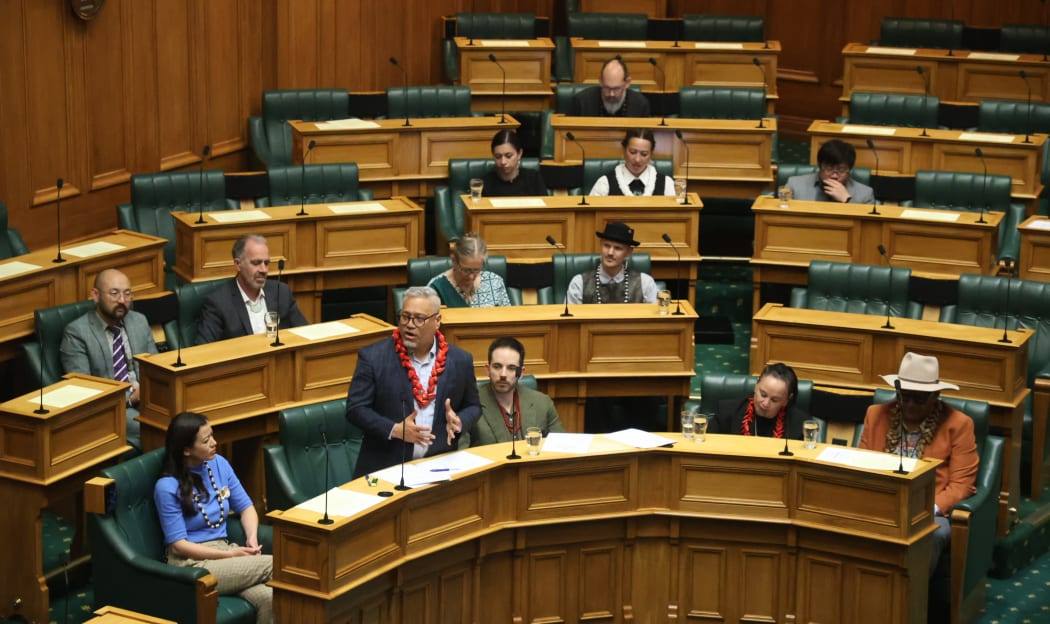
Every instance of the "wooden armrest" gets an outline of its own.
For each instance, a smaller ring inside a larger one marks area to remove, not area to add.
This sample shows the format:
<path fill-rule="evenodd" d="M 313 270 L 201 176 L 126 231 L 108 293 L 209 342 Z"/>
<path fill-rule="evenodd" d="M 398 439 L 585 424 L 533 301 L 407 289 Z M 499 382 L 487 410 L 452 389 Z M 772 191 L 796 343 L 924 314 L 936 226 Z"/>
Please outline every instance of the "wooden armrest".
<path fill-rule="evenodd" d="M 108 488 L 116 482 L 112 479 L 103 477 L 95 477 L 90 479 L 85 483 L 84 492 L 84 505 L 86 513 L 92 513 L 102 515 L 106 515 L 106 493 Z"/>
<path fill-rule="evenodd" d="M 196 590 L 197 598 L 196 603 L 197 620 L 198 624 L 215 624 L 217 616 L 217 604 L 218 600 L 217 585 L 217 580 L 212 574 L 208 574 L 197 579 Z"/>
<path fill-rule="evenodd" d="M 967 561 L 968 540 L 970 528 L 971 512 L 953 508 L 950 516 L 951 530 L 950 554 L 951 558 L 951 588 L 950 621 L 959 622 L 963 599 L 963 586 Z"/>

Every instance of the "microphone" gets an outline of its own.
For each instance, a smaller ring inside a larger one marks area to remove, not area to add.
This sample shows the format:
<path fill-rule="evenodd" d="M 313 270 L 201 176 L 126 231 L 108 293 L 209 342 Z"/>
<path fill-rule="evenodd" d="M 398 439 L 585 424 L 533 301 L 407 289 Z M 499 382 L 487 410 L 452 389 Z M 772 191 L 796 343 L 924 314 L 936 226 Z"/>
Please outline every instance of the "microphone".
<path fill-rule="evenodd" d="M 765 67 L 761 63 L 757 57 L 752 57 L 752 64 L 758 68 L 762 74 L 763 92 L 763 99 L 765 99 L 765 94 L 767 90 L 767 77 Z M 758 127 L 756 128 L 764 128 L 764 113 L 760 115 Z"/>
<path fill-rule="evenodd" d="M 898 445 L 899 461 L 899 467 L 893 472 L 897 474 L 908 474 L 903 465 L 903 439 L 904 435 L 903 418 L 903 403 L 900 379 L 895 379 L 894 384 L 897 401 L 898 411 L 900 412 L 899 429 L 899 437 L 900 441 Z"/>
<path fill-rule="evenodd" d="M 45 358 L 41 355 L 39 366 L 39 374 L 41 386 L 39 392 L 39 407 L 32 412 L 40 415 L 47 414 L 51 411 L 44 407 L 44 403 L 43 399 L 44 393 L 44 362 Z"/>
<path fill-rule="evenodd" d="M 545 239 L 548 244 L 552 246 L 564 256 L 563 246 L 559 244 L 553 236 L 547 235 Z M 571 317 L 574 315 L 569 312 L 567 292 L 565 292 L 564 309 L 560 317 Z M 567 287 L 569 280 L 567 273 L 568 271 L 567 263 L 563 263 L 563 280 Z"/>
<path fill-rule="evenodd" d="M 681 258 L 680 253 L 677 248 L 673 243 L 671 238 L 668 233 L 663 233 L 662 236 L 663 241 L 670 245 L 675 252 L 677 261 L 676 268 L 676 282 L 681 282 L 680 274 Z M 672 315 L 684 315 L 681 309 L 681 292 L 678 293 L 676 310 Z"/>
<path fill-rule="evenodd" d="M 398 491 L 406 491 L 412 489 L 405 485 L 404 476 L 404 472 L 406 449 L 405 447 L 411 445 L 403 440 L 402 440 L 401 471 L 400 483 L 393 488 Z M 402 398 L 402 415 L 403 413 L 402 421 L 403 433 L 404 431 L 404 424 L 407 419 L 407 412 L 405 400 Z M 438 409 L 436 405 L 434 409 Z"/>
<path fill-rule="evenodd" d="M 977 223 L 986 223 L 984 216 L 986 208 L 987 167 L 986 162 L 984 158 L 982 149 L 979 147 L 975 147 L 974 154 L 982 161 L 983 171 L 982 192 L 980 206 L 981 206 L 980 215 Z"/>
<path fill-rule="evenodd" d="M 877 198 L 875 194 L 875 179 L 878 175 L 879 165 L 879 157 L 878 152 L 872 139 L 867 137 L 866 142 L 867 147 L 872 151 L 875 159 L 875 168 L 872 180 L 873 205 L 872 210 L 869 214 L 876 215 L 880 214 L 877 209 Z"/>
<path fill-rule="evenodd" d="M 664 71 L 653 57 L 649 57 L 648 62 L 660 75 L 661 111 L 662 115 L 661 120 L 659 125 L 664 127 L 667 126 L 665 113 L 664 99 L 663 99 L 666 80 Z"/>
<path fill-rule="evenodd" d="M 923 109 L 922 113 L 925 113 L 929 92 L 929 77 L 924 68 L 917 65 L 914 70 L 922 77 L 924 82 Z M 922 133 L 920 136 L 926 137 L 929 136 L 924 125 L 922 129 Z"/>
<path fill-rule="evenodd" d="M 680 129 L 675 129 L 674 133 L 683 146 L 686 152 L 685 174 L 686 182 L 686 189 L 685 198 L 682 205 L 690 205 L 690 201 L 688 195 L 688 176 L 691 163 L 690 154 L 688 143 L 684 140 L 683 135 Z"/>
<path fill-rule="evenodd" d="M 1031 134 L 1032 92 L 1031 86 L 1028 80 L 1028 75 L 1023 69 L 1018 71 L 1018 74 L 1025 83 L 1027 93 L 1026 100 L 1027 113 L 1026 118 L 1026 134 L 1023 143 L 1031 143 L 1030 134 Z"/>
<path fill-rule="evenodd" d="M 407 127 L 411 126 L 409 118 L 409 109 L 407 105 L 407 99 L 408 95 L 407 90 L 407 73 L 403 67 L 399 63 L 396 57 L 391 56 L 389 59 L 390 64 L 396 67 L 401 71 L 403 79 L 403 87 L 405 100 L 404 104 L 405 120 L 402 126 Z M 472 45 L 472 38 L 471 41 L 471 46 Z"/>
<path fill-rule="evenodd" d="M 1012 342 L 1007 335 L 1009 318 L 1010 314 L 1009 313 L 1010 291 L 1012 283 L 1012 278 L 1008 275 L 1006 276 L 1007 282 L 1004 311 L 1004 323 L 1003 336 L 998 342 L 1005 344 L 1010 344 Z"/>
<path fill-rule="evenodd" d="M 61 195 L 64 184 L 63 178 L 57 178 L 56 183 L 57 192 L 56 199 L 56 233 L 57 253 L 56 257 L 51 261 L 54 263 L 62 263 L 66 261 L 62 256 L 61 251 Z"/>
<path fill-rule="evenodd" d="M 316 146 L 316 141 L 310 140 L 307 146 L 307 150 L 302 159 L 301 170 L 300 192 L 301 194 L 301 210 L 294 216 L 308 216 L 308 214 L 305 210 L 306 196 L 306 189 L 307 187 L 305 179 L 306 167 L 306 162 L 310 153 Z"/>
<path fill-rule="evenodd" d="M 576 139 L 573 132 L 570 131 L 565 133 L 566 139 L 577 145 L 581 152 L 581 171 L 582 169 L 582 164 L 586 162 L 585 150 L 582 144 L 578 141 Z M 589 189 L 581 189 L 581 198 L 578 205 L 588 205 L 586 198 Z"/>
<path fill-rule="evenodd" d="M 502 76 L 501 107 L 501 111 L 499 124 L 506 124 L 505 113 L 506 89 L 506 73 L 504 67 L 497 60 L 494 54 L 490 53 L 488 56 L 488 60 L 492 62 L 500 69 Z"/>
<path fill-rule="evenodd" d="M 199 168 L 199 178 L 198 199 L 199 215 L 196 224 L 204 224 L 205 222 L 203 215 L 204 208 L 203 187 L 203 176 L 205 163 L 209 156 L 211 151 L 210 145 L 205 145 L 202 149 L 202 156 Z"/>
<path fill-rule="evenodd" d="M 516 453 L 516 442 L 517 434 L 516 429 L 516 414 L 512 405 L 510 412 L 511 427 L 512 449 L 510 454 L 506 456 L 506 459 L 511 460 L 516 460 L 521 459 L 521 456 Z M 517 424 L 520 428 L 520 421 Z"/>
<path fill-rule="evenodd" d="M 323 422 L 319 427 L 320 432 L 325 451 L 325 457 L 324 502 L 324 516 L 317 521 L 322 525 L 329 525 L 335 522 L 329 517 L 328 510 L 329 474 L 329 469 L 330 455 L 325 428 Z"/>
<path fill-rule="evenodd" d="M 280 319 L 280 309 L 281 279 L 285 262 L 284 258 L 277 261 L 279 273 L 278 278 L 276 302 L 277 306 L 278 320 L 275 330 L 275 335 L 274 340 L 270 346 L 273 347 L 283 346 L 283 344 L 280 340 L 279 334 L 281 317 Z"/>
<path fill-rule="evenodd" d="M 176 286 L 176 293 L 177 302 L 176 309 L 176 330 L 178 339 L 177 352 L 177 359 L 173 366 L 173 367 L 178 368 L 186 366 L 181 357 L 181 347 L 184 340 L 181 323 L 181 286 Z"/>
<path fill-rule="evenodd" d="M 950 9 L 949 21 L 954 21 L 954 0 L 949 0 L 949 11 Z M 949 45 L 947 52 L 947 56 L 952 57 L 953 53 L 952 47 Z"/>
<path fill-rule="evenodd" d="M 792 456 L 795 454 L 790 451 L 788 445 L 790 437 L 789 433 L 786 429 L 784 432 L 784 449 L 777 454 L 783 456 Z M 785 413 L 785 419 L 788 417 Z M 756 431 L 757 433 L 757 426 Z"/>
<path fill-rule="evenodd" d="M 886 323 L 881 327 L 885 329 L 895 329 L 891 322 L 891 316 L 890 297 L 889 292 L 892 291 L 892 270 L 886 249 L 882 244 L 878 244 L 878 250 L 880 254 L 886 262 L 887 266 L 890 270 L 888 278 L 888 282 L 891 287 L 888 291 L 886 306 Z"/>

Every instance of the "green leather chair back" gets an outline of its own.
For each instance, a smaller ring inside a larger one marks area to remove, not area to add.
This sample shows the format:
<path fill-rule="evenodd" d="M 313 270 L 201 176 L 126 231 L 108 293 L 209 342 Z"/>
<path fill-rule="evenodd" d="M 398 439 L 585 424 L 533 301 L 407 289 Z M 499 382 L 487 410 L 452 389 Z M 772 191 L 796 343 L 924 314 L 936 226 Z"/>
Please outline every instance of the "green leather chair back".
<path fill-rule="evenodd" d="M 808 175 L 817 172 L 817 165 L 800 164 L 782 163 L 778 165 L 776 186 L 779 187 L 787 184 L 789 178 L 800 175 Z M 860 167 L 854 167 L 851 171 L 851 176 L 854 180 L 871 187 L 871 169 Z"/>
<path fill-rule="evenodd" d="M 426 286 L 432 278 L 448 270 L 452 265 L 450 257 L 429 256 L 425 257 L 409 259 L 407 267 L 408 286 Z M 484 269 L 495 273 L 506 280 L 507 274 L 507 261 L 505 256 L 499 255 L 488 255 L 483 265 Z M 520 288 L 507 287 L 508 295 L 512 306 L 522 305 L 522 292 Z M 394 299 L 394 306 L 395 312 L 401 310 L 406 288 L 394 288 L 392 291 Z"/>
<path fill-rule="evenodd" d="M 387 89 L 387 117 L 393 119 L 408 116 L 412 118 L 461 117 L 471 116 L 471 96 L 469 87 L 460 85 L 455 86 L 436 85 L 432 86 L 422 86 L 396 87 Z"/>
<path fill-rule="evenodd" d="M 553 286 L 541 288 L 539 295 L 539 303 L 553 303 L 560 304 L 565 302 L 565 297 L 568 285 L 572 278 L 586 270 L 594 270 L 599 260 L 599 254 L 557 254 L 552 256 Z M 651 255 L 647 253 L 634 252 L 631 256 L 628 265 L 630 270 L 643 272 L 651 275 L 652 271 Z"/>
<path fill-rule="evenodd" d="M 518 385 L 534 390 L 539 390 L 538 382 L 535 376 L 531 375 L 524 375 L 518 380 Z M 478 386 L 479 390 L 489 385 L 490 381 L 488 380 L 478 381 Z"/>
<path fill-rule="evenodd" d="M 530 39 L 535 37 L 536 19 L 534 13 L 457 13 L 456 18 L 456 32 L 458 36 L 491 39 Z"/>
<path fill-rule="evenodd" d="M 586 89 L 597 86 L 593 84 L 581 83 L 560 83 L 555 86 L 555 105 L 554 112 L 568 115 L 572 109 L 572 102 L 578 93 Z M 630 86 L 629 88 L 636 91 L 640 91 L 640 86 L 635 84 Z"/>
<path fill-rule="evenodd" d="M 280 445 L 267 447 L 264 455 L 266 466 L 268 508 L 273 509 L 287 509 L 324 492 L 326 452 L 321 430 L 326 434 L 329 466 L 328 487 L 332 488 L 351 480 L 363 440 L 363 432 L 346 419 L 346 399 L 341 399 L 283 410 L 278 415 Z"/>
<path fill-rule="evenodd" d="M 882 20 L 881 27 L 880 44 L 885 46 L 906 47 L 917 47 L 957 49 L 961 46 L 962 39 L 963 23 L 959 20 L 939 20 L 887 17 Z"/>
<path fill-rule="evenodd" d="M 981 209 L 1004 212 L 1004 217 L 999 226 L 997 245 L 999 259 L 1018 259 L 1021 238 L 1017 226 L 1026 218 L 1023 204 L 1014 204 L 1011 200 L 1011 178 L 1007 176 L 937 171 L 917 171 L 915 181 L 915 197 L 912 203 L 915 207 L 977 212 Z"/>
<path fill-rule="evenodd" d="M 939 98 L 935 96 L 908 95 L 885 93 L 854 92 L 851 96 L 848 123 L 899 126 L 906 127 L 929 128 L 937 127 L 938 121 Z"/>
<path fill-rule="evenodd" d="M 683 32 L 682 39 L 688 41 L 760 42 L 765 40 L 764 31 L 764 21 L 762 17 L 743 15 L 687 14 L 683 16 Z"/>
<path fill-rule="evenodd" d="M 916 319 L 921 318 L 922 306 L 908 299 L 908 290 L 911 272 L 908 268 L 888 267 L 820 261 L 812 261 L 809 267 L 807 288 L 792 289 L 790 307 L 862 314 L 885 315 L 888 301 L 891 315 Z"/>
<path fill-rule="evenodd" d="M 645 13 L 571 13 L 568 17 L 568 36 L 591 39 L 614 40 L 647 40 L 648 18 Z"/>
<path fill-rule="evenodd" d="M 766 114 L 766 89 L 753 89 L 710 87 L 683 87 L 679 92 L 679 116 L 686 118 L 727 119 L 760 119 Z"/>
<path fill-rule="evenodd" d="M 207 281 L 186 283 L 176 290 L 179 313 L 177 318 L 164 324 L 163 329 L 167 345 L 171 349 L 177 349 L 180 345 L 185 348 L 195 344 L 197 324 L 201 307 L 209 295 L 228 278 L 223 278 Z"/>
<path fill-rule="evenodd" d="M 982 100 L 979 105 L 978 122 L 978 130 L 988 132 L 997 132 L 1017 134 L 1050 132 L 1050 104 L 1038 102 L 1033 102 L 1031 106 L 1031 119 L 1029 124 L 1029 110 L 1025 101 L 1001 100 Z"/>
<path fill-rule="evenodd" d="M 8 213 L 6 205 L 0 201 L 0 260 L 28 253 L 28 249 L 18 230 L 8 228 Z"/>
<path fill-rule="evenodd" d="M 1050 34 L 1045 27 L 1033 24 L 1008 24 L 1002 26 L 1000 33 L 1000 49 L 1005 52 L 1043 54 L 1050 48 Z"/>
<path fill-rule="evenodd" d="M 58 382 L 65 372 L 61 360 L 60 347 L 66 326 L 95 307 L 95 303 L 90 299 L 48 308 L 38 309 L 34 312 L 36 340 L 23 343 L 23 352 L 26 357 L 28 372 L 39 388 Z"/>
<path fill-rule="evenodd" d="M 465 232 L 466 222 L 466 208 L 459 196 L 469 192 L 469 181 L 473 178 L 482 178 L 495 167 L 492 158 L 483 159 L 449 159 L 448 186 L 435 188 L 435 211 L 437 218 L 438 227 L 447 242 L 457 240 Z M 522 158 L 520 167 L 538 172 L 540 167 L 538 158 Z"/>
<path fill-rule="evenodd" d="M 580 189 L 581 193 L 588 193 L 599 178 L 613 171 L 616 166 L 624 162 L 622 158 L 614 159 L 588 159 L 584 161 L 582 175 L 583 185 Z M 652 163 L 658 172 L 666 176 L 673 176 L 673 161 L 666 159 L 653 160 Z"/>
<path fill-rule="evenodd" d="M 701 378 L 700 391 L 701 396 L 700 405 L 701 412 L 707 414 L 716 413 L 719 401 L 726 400 L 741 400 L 753 393 L 754 387 L 758 380 L 758 376 L 735 374 L 703 374 Z M 800 380 L 798 382 L 798 395 L 795 406 L 809 414 L 811 401 L 813 384 L 811 380 Z"/>
<path fill-rule="evenodd" d="M 343 89 L 307 89 L 303 90 L 276 90 L 263 92 L 262 117 L 249 117 L 249 126 L 253 148 L 258 158 L 265 166 L 272 167 L 292 164 L 292 135 L 287 120 L 320 121 L 349 118 L 349 93 Z"/>
<path fill-rule="evenodd" d="M 304 199 L 306 204 L 349 202 L 370 198 L 370 193 L 362 194 L 359 188 L 359 172 L 356 163 L 297 165 L 269 168 L 268 173 L 270 195 L 258 204 L 265 206 L 300 205 Z"/>

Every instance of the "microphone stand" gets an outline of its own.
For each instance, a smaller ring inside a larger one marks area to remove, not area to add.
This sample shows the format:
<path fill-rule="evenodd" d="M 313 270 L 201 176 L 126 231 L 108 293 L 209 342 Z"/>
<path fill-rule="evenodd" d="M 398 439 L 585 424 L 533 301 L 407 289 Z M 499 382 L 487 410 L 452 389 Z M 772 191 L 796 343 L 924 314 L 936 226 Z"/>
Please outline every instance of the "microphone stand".
<path fill-rule="evenodd" d="M 545 238 L 547 243 L 555 247 L 556 251 L 561 253 L 563 260 L 565 257 L 564 252 L 560 250 L 562 247 L 553 236 L 549 235 Z M 561 317 L 571 317 L 574 315 L 569 311 L 568 302 L 568 297 L 566 291 L 564 301 L 564 310 L 561 315 Z M 564 266 L 568 263 L 563 263 L 563 277 L 567 289 L 568 283 L 567 266 Z"/>
<path fill-rule="evenodd" d="M 690 154 L 688 143 L 683 139 L 683 134 L 679 128 L 674 131 L 676 137 L 678 138 L 686 152 L 685 176 L 686 182 L 686 188 L 685 197 L 682 205 L 690 205 L 690 201 L 688 195 L 688 176 L 691 163 Z"/>
<path fill-rule="evenodd" d="M 1007 278 L 1007 282 L 1004 312 L 1004 322 L 1003 337 L 997 342 L 1005 344 L 1011 344 L 1012 342 L 1008 336 L 1009 309 L 1010 295 L 1010 291 L 1012 283 L 1012 279 L 1008 274 Z"/>
<path fill-rule="evenodd" d="M 325 456 L 324 503 L 324 516 L 318 520 L 318 524 L 325 525 L 330 525 L 335 522 L 329 517 L 328 510 L 329 475 L 329 464 L 330 460 L 328 443 L 325 429 L 323 423 L 319 428 L 325 450 Z"/>
<path fill-rule="evenodd" d="M 1027 94 L 1026 99 L 1027 114 L 1026 117 L 1026 133 L 1024 143 L 1029 144 L 1032 142 L 1030 138 L 1031 130 L 1032 96 L 1032 92 L 1027 73 L 1023 70 L 1019 70 L 1018 74 L 1025 82 Z"/>
<path fill-rule="evenodd" d="M 681 282 L 680 274 L 681 258 L 680 253 L 668 233 L 662 234 L 662 238 L 666 243 L 670 245 L 675 252 L 677 261 L 676 268 L 676 282 Z M 681 309 L 681 300 L 682 298 L 680 288 L 678 288 L 679 291 L 677 300 L 676 311 L 671 315 L 684 315 L 684 313 Z"/>
<path fill-rule="evenodd" d="M 59 177 L 56 181 L 57 194 L 56 197 L 56 233 L 57 253 L 56 257 L 51 261 L 54 263 L 62 263 L 66 261 L 62 256 L 61 251 L 61 194 L 64 184 L 64 180 Z"/>
<path fill-rule="evenodd" d="M 880 214 L 877 209 L 877 198 L 875 192 L 875 182 L 874 178 L 878 177 L 879 165 L 879 157 L 873 141 L 871 138 L 866 138 L 866 146 L 872 151 L 875 158 L 875 169 L 872 181 L 873 204 L 871 212 L 867 214 L 878 215 Z"/>
<path fill-rule="evenodd" d="M 269 345 L 272 347 L 284 346 L 280 340 L 279 333 L 281 317 L 280 316 L 280 296 L 281 292 L 280 288 L 281 284 L 281 279 L 285 262 L 284 258 L 278 261 L 279 276 L 278 274 L 277 298 L 276 296 L 278 322 L 276 327 L 274 341 Z"/>
<path fill-rule="evenodd" d="M 665 76 L 664 71 L 653 57 L 649 57 L 648 62 L 654 69 L 659 72 L 661 80 L 660 84 L 661 120 L 658 126 L 667 127 L 665 112 L 665 104 L 664 100 L 666 79 Z"/>
<path fill-rule="evenodd" d="M 404 123 L 401 125 L 404 127 L 410 127 L 411 125 L 409 118 L 409 109 L 407 103 L 408 96 L 407 89 L 407 72 L 399 63 L 395 57 L 390 57 L 389 62 L 400 70 L 402 74 L 403 80 L 404 105 L 405 119 Z M 469 45 L 473 45 L 473 39 L 472 37 Z"/>
<path fill-rule="evenodd" d="M 39 366 L 39 374 L 41 386 L 39 392 L 39 407 L 32 412 L 35 414 L 41 415 L 50 413 L 50 410 L 44 407 L 44 363 L 45 358 L 41 355 Z"/>
<path fill-rule="evenodd" d="M 899 442 L 898 444 L 899 466 L 893 473 L 900 474 L 908 474 L 903 465 L 903 447 L 904 429 L 903 422 L 904 418 L 903 411 L 903 404 L 901 386 L 899 379 L 895 379 L 894 384 L 897 400 L 897 405 L 900 412 L 899 429 Z"/>
<path fill-rule="evenodd" d="M 983 168 L 983 174 L 980 216 L 976 223 L 986 223 L 984 216 L 986 208 L 987 167 L 986 162 L 983 156 L 982 148 L 978 147 L 974 149 L 974 154 L 981 160 Z"/>
<path fill-rule="evenodd" d="M 204 208 L 203 187 L 203 181 L 204 167 L 211 150 L 210 145 L 205 145 L 202 149 L 202 156 L 199 168 L 199 174 L 198 203 L 199 211 L 198 218 L 195 222 L 195 224 L 204 224 L 205 222 L 203 215 Z"/>
<path fill-rule="evenodd" d="M 922 66 L 916 66 L 915 71 L 923 78 L 924 82 L 923 108 L 922 113 L 924 114 L 926 109 L 929 92 L 929 77 Z M 922 130 L 921 137 L 929 137 L 924 123 Z"/>
<path fill-rule="evenodd" d="M 878 247 L 878 251 L 885 261 L 890 271 L 888 277 L 888 283 L 891 288 L 889 290 L 887 294 L 886 311 L 887 315 L 886 322 L 882 327 L 884 329 L 895 329 L 891 322 L 891 316 L 890 293 L 892 290 L 892 269 L 885 246 L 879 243 Z"/>
<path fill-rule="evenodd" d="M 176 292 L 177 303 L 176 306 L 176 328 L 178 340 L 177 351 L 177 360 L 172 366 L 176 368 L 184 367 L 186 364 L 182 361 L 181 354 L 181 347 L 184 340 L 181 324 L 181 286 L 178 286 Z"/>
<path fill-rule="evenodd" d="M 582 183 L 582 169 L 586 161 L 585 151 L 581 143 L 576 140 L 574 133 L 570 131 L 565 134 L 566 139 L 574 143 L 581 151 L 581 185 Z M 581 198 L 578 205 L 587 205 L 586 196 L 588 189 L 581 189 Z"/>
<path fill-rule="evenodd" d="M 760 70 L 763 80 L 763 108 L 765 105 L 765 94 L 767 91 L 767 79 L 766 70 L 757 57 L 752 57 L 752 64 Z M 764 123 L 764 111 L 760 116 L 757 128 L 765 128 Z"/>
<path fill-rule="evenodd" d="M 519 428 L 520 426 L 520 419 L 516 420 L 517 416 L 512 405 L 511 412 L 511 427 L 512 449 L 510 454 L 506 456 L 506 459 L 511 460 L 516 460 L 521 459 L 521 456 L 516 453 L 516 441 L 517 435 L 515 427 L 515 422 Z"/>
<path fill-rule="evenodd" d="M 792 456 L 795 454 L 790 451 L 788 446 L 789 440 L 789 436 L 787 431 L 784 431 L 784 449 L 777 454 L 783 456 Z M 756 427 L 756 433 L 757 431 L 757 425 Z"/>
<path fill-rule="evenodd" d="M 307 187 L 305 179 L 306 167 L 306 162 L 309 155 L 316 145 L 316 141 L 310 140 L 307 146 L 307 150 L 303 156 L 301 167 L 300 191 L 301 195 L 301 210 L 294 216 L 308 216 L 308 214 L 305 210 L 306 196 L 306 189 Z"/>
<path fill-rule="evenodd" d="M 406 491 L 412 489 L 405 485 L 404 475 L 405 459 L 405 445 L 409 443 L 404 444 L 402 444 L 401 471 L 400 481 L 398 485 L 393 488 L 397 491 Z M 404 434 L 404 424 L 407 419 L 406 405 L 403 399 L 402 401 L 402 407 L 403 417 L 402 422 L 403 432 Z M 434 409 L 437 409 L 436 405 Z"/>
<path fill-rule="evenodd" d="M 498 123 L 502 125 L 507 123 L 505 116 L 506 81 L 506 73 L 504 68 L 497 60 L 494 54 L 490 53 L 488 56 L 488 60 L 492 62 L 500 69 L 502 76 L 501 107 L 500 119 Z"/>

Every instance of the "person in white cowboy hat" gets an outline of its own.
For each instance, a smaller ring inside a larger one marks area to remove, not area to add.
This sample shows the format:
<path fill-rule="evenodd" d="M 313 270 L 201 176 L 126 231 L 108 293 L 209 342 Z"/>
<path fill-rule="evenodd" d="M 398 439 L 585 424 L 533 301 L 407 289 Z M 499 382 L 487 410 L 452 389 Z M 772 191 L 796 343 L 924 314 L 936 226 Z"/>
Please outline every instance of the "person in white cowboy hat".
<path fill-rule="evenodd" d="M 973 421 L 968 416 L 939 400 L 939 392 L 944 389 L 958 390 L 958 386 L 940 380 L 938 358 L 908 352 L 902 359 L 898 374 L 881 376 L 892 387 L 898 379 L 901 387 L 901 400 L 871 406 L 866 414 L 860 448 L 898 454 L 902 449 L 905 456 L 915 458 L 939 459 L 943 462 L 936 468 L 934 514 L 937 525 L 930 560 L 931 591 L 938 585 L 946 586 L 949 567 L 946 555 L 941 562 L 941 554 L 946 552 L 950 535 L 949 515 L 953 506 L 974 493 L 979 460 L 977 454 Z"/>

